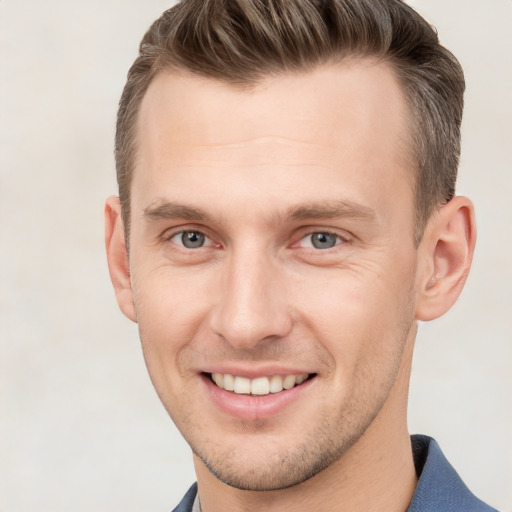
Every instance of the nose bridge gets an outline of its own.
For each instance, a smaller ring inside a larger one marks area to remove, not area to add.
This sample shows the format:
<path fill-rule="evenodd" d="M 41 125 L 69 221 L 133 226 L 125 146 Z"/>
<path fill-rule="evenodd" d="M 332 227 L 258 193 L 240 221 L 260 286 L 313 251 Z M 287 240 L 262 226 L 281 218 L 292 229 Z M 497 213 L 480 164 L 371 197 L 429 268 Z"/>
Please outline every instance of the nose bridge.
<path fill-rule="evenodd" d="M 232 251 L 226 262 L 219 302 L 216 306 L 212 321 L 212 326 L 214 331 L 232 345 L 239 348 L 250 348 L 265 340 L 285 336 L 291 328 L 291 321 L 282 280 L 283 276 L 276 262 L 266 251 L 252 243 Z"/>

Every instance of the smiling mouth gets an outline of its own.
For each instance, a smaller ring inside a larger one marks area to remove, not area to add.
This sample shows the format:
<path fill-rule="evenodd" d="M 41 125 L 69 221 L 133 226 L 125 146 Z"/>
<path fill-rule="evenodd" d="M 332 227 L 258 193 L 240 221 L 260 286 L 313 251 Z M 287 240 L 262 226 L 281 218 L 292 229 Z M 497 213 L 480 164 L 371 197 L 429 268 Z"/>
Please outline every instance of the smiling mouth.
<path fill-rule="evenodd" d="M 255 395 L 260 396 L 267 395 L 271 393 L 278 393 L 293 388 L 314 377 L 317 374 L 310 374 L 306 373 L 295 375 L 289 375 L 283 376 L 277 375 L 269 377 L 265 376 L 251 379 L 245 377 L 230 375 L 232 374 L 211 373 L 213 374 L 207 374 L 213 383 L 221 389 L 232 392 L 236 394 Z"/>

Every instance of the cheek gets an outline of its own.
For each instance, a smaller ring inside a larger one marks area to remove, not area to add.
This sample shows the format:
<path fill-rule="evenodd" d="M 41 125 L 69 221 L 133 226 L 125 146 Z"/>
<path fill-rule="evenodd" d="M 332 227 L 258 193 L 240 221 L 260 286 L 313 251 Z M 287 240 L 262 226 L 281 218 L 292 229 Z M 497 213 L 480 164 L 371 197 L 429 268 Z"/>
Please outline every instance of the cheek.
<path fill-rule="evenodd" d="M 203 327 L 210 307 L 207 299 L 211 296 L 207 281 L 200 276 L 192 274 L 184 275 L 177 272 L 172 272 L 167 268 L 162 267 L 145 273 L 140 269 L 132 274 L 132 286 L 142 346 L 147 367 L 154 384 L 159 394 L 164 387 L 182 386 L 183 378 L 191 377 L 184 374 L 178 362 L 181 355 Z"/>
<path fill-rule="evenodd" d="M 301 284 L 295 287 L 294 298 L 295 305 L 310 325 L 318 328 L 327 334 L 329 338 L 339 336 L 356 335 L 358 331 L 362 332 L 371 326 L 372 322 L 385 320 L 386 314 L 386 305 L 390 303 L 386 298 L 389 293 L 386 285 L 380 277 L 372 272 L 365 275 L 350 270 L 323 272 L 312 272 L 295 282 Z"/>
<path fill-rule="evenodd" d="M 377 358 L 395 350 L 412 320 L 414 307 L 413 296 L 414 269 L 410 263 L 396 266 L 401 271 L 381 272 L 383 265 L 356 269 L 322 272 L 314 276 L 304 277 L 293 295 L 297 309 L 302 320 L 334 357 L 337 365 L 342 367 L 344 371 L 350 372 L 364 359 Z"/>
<path fill-rule="evenodd" d="M 132 286 L 137 315 L 139 323 L 149 324 L 152 331 L 158 330 L 170 334 L 180 332 L 184 329 L 193 329 L 196 322 L 208 308 L 212 289 L 211 276 L 200 269 L 188 270 L 176 269 L 166 265 L 161 265 L 154 268 L 139 267 L 136 272 L 132 272 Z"/>

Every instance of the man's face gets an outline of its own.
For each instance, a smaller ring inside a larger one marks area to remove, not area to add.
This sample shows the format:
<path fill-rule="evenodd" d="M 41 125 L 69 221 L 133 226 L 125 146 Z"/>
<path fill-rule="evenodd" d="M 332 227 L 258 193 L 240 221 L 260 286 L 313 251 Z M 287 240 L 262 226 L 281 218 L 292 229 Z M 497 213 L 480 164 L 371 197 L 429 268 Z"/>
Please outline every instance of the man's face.
<path fill-rule="evenodd" d="M 406 159 L 407 112 L 402 94 L 389 67 L 367 60 L 354 60 L 301 75 L 288 75 L 269 79 L 251 91 L 237 90 L 219 82 L 162 72 L 151 85 L 141 107 L 138 128 L 139 153 L 132 186 L 130 261 L 132 293 L 147 367 L 160 399 L 196 455 L 218 478 L 236 487 L 257 490 L 283 488 L 303 481 L 336 461 L 375 424 L 392 429 L 405 421 L 402 413 L 383 417 L 393 399 L 405 410 L 407 366 L 415 332 L 414 316 L 416 252 L 413 241 L 413 198 L 412 171 Z"/>

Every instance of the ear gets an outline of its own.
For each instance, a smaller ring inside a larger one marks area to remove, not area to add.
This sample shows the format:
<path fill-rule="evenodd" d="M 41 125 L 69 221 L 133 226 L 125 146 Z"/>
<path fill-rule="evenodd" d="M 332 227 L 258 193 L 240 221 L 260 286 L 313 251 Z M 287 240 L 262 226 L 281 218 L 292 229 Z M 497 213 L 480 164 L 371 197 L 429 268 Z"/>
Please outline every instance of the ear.
<path fill-rule="evenodd" d="M 473 204 L 467 197 L 455 197 L 432 215 L 428 223 L 419 250 L 419 263 L 417 277 L 417 287 L 416 318 L 425 322 L 441 316 L 449 310 L 455 302 L 460 294 L 465 283 L 471 265 L 476 239 L 476 229 Z"/>
<path fill-rule="evenodd" d="M 136 316 L 131 287 L 129 260 L 125 239 L 124 228 L 121 213 L 121 207 L 119 198 L 115 196 L 111 196 L 106 200 L 104 213 L 105 215 L 105 240 L 108 263 L 110 275 L 114 288 L 118 304 L 122 312 L 132 321 L 136 322 Z"/>

